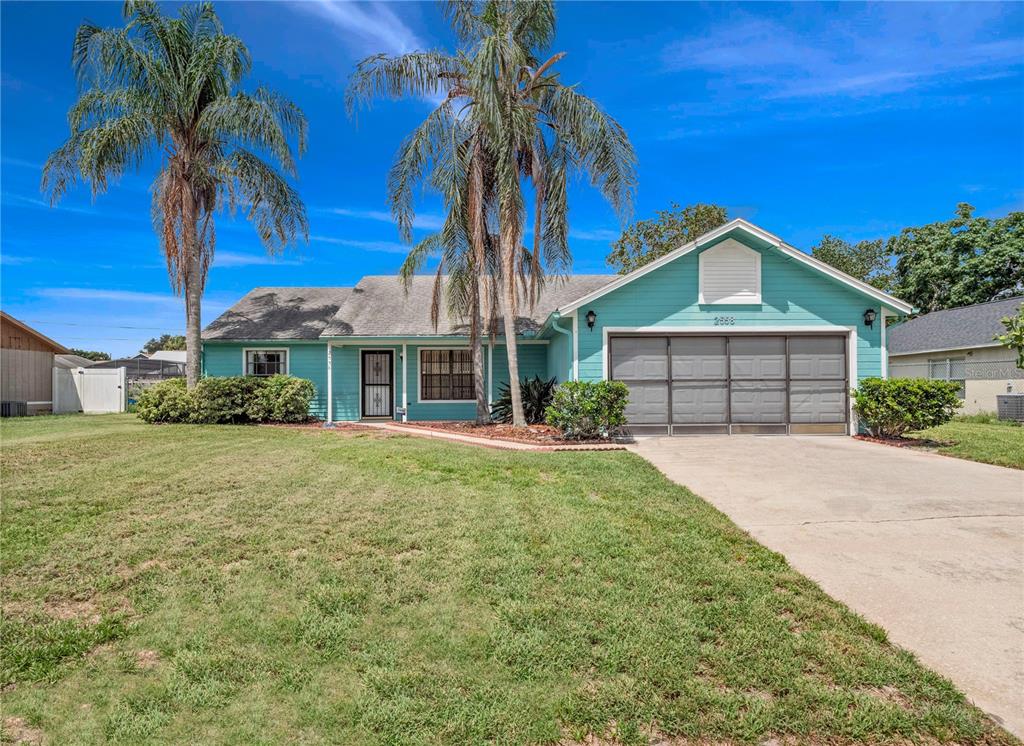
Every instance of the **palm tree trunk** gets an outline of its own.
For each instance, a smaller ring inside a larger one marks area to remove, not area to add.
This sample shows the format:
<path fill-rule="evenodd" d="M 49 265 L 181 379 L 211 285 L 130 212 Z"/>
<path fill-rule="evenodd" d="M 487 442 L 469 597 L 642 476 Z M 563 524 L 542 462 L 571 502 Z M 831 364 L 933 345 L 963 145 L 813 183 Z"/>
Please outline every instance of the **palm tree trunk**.
<path fill-rule="evenodd" d="M 504 263 L 502 278 L 504 293 L 504 311 L 503 316 L 509 376 L 509 384 L 513 421 L 513 427 L 526 427 L 526 422 L 521 393 L 518 365 L 516 330 L 516 315 L 518 303 L 517 292 L 517 250 L 520 245 L 520 238 L 516 226 L 510 224 L 514 220 L 506 220 L 506 225 L 502 227 L 501 243 Z"/>
<path fill-rule="evenodd" d="M 186 319 L 186 379 L 188 388 L 192 388 L 198 383 L 201 372 L 201 302 L 202 290 L 200 284 L 190 278 L 185 289 Z M 190 269 L 190 275 L 201 270 L 201 258 L 197 252 L 195 257 L 190 258 L 192 265 Z"/>
<path fill-rule="evenodd" d="M 184 288 L 186 311 L 186 386 L 191 389 L 198 383 L 201 373 L 201 299 L 204 285 L 202 252 L 198 236 L 198 218 L 195 200 L 190 188 L 187 184 L 183 190 L 182 205 L 183 241 L 184 241 L 188 265 L 184 273 Z"/>
<path fill-rule="evenodd" d="M 476 425 L 486 424 L 490 419 L 490 414 L 485 383 L 485 371 L 482 338 L 483 326 L 479 285 L 479 278 L 474 278 L 473 306 L 471 324 L 471 343 L 473 359 L 475 396 L 476 400 Z"/>

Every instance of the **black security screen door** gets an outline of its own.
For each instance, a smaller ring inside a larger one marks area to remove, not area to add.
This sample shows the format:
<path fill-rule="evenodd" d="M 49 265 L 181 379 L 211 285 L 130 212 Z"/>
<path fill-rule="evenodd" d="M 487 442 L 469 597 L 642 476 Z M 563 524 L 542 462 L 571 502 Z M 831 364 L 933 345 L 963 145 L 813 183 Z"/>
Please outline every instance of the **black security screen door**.
<path fill-rule="evenodd" d="M 363 351 L 361 367 L 362 373 L 362 417 L 393 417 L 392 365 L 393 357 L 393 351 Z"/>

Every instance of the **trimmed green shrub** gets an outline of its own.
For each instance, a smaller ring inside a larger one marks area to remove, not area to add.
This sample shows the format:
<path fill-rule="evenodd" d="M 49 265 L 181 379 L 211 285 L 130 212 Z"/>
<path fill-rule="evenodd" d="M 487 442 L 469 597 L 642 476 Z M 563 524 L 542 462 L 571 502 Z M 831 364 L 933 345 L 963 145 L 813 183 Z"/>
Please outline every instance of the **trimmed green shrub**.
<path fill-rule="evenodd" d="M 528 424 L 539 424 L 545 422 L 546 412 L 547 407 L 552 403 L 557 379 L 543 380 L 538 375 L 531 379 L 527 378 L 522 379 L 520 386 L 525 418 Z M 512 403 L 510 385 L 506 382 L 499 387 L 499 397 L 492 404 L 491 413 L 492 421 L 506 423 L 512 422 Z"/>
<path fill-rule="evenodd" d="M 917 378 L 896 379 L 867 378 L 860 381 L 858 388 L 853 391 L 854 408 L 870 434 L 876 437 L 899 437 L 909 431 L 920 430 L 944 424 L 951 420 L 960 404 L 958 383 Z"/>
<path fill-rule="evenodd" d="M 303 422 L 309 418 L 309 404 L 315 394 L 315 387 L 311 381 L 286 375 L 275 375 L 267 378 L 259 379 L 262 383 L 250 400 L 247 407 L 247 414 L 251 420 L 259 422 Z"/>
<path fill-rule="evenodd" d="M 309 418 L 309 405 L 315 394 L 315 388 L 311 381 L 284 375 L 278 375 L 264 378 L 249 376 L 227 377 L 209 377 L 201 379 L 191 391 L 187 390 L 184 379 L 178 378 L 156 384 L 146 389 L 138 398 L 137 408 L 140 418 L 147 422 L 186 422 L 202 424 L 237 424 L 253 422 L 302 422 Z"/>
<path fill-rule="evenodd" d="M 206 377 L 201 379 L 193 389 L 194 407 L 191 421 L 198 424 L 236 424 L 250 421 L 249 410 L 251 404 L 263 387 L 265 379 L 249 376 L 235 377 Z"/>
<path fill-rule="evenodd" d="M 137 398 L 136 407 L 138 416 L 143 420 L 150 423 L 159 422 L 173 423 L 188 422 L 193 414 L 194 404 L 191 392 L 187 391 L 185 378 L 173 378 L 152 385 L 144 389 Z"/>
<path fill-rule="evenodd" d="M 595 382 L 572 381 L 563 383 L 556 388 L 552 402 L 546 411 L 547 424 L 560 429 L 566 439 L 607 438 L 627 423 L 624 413 L 629 394 L 626 384 L 616 381 L 601 381 Z"/>

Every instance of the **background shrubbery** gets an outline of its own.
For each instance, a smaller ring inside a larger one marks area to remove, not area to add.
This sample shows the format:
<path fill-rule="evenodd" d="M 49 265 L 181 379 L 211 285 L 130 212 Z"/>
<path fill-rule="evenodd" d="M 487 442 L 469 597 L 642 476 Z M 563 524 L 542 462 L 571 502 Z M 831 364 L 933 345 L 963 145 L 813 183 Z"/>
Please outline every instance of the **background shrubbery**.
<path fill-rule="evenodd" d="M 557 386 L 551 405 L 547 408 L 546 417 L 547 424 L 559 428 L 566 439 L 608 438 L 627 423 L 624 413 L 629 394 L 627 386 L 620 381 L 569 381 Z"/>
<path fill-rule="evenodd" d="M 854 408 L 872 436 L 879 437 L 899 437 L 907 432 L 939 426 L 950 421 L 960 404 L 958 383 L 945 381 L 914 378 L 896 379 L 867 378 L 860 381 L 858 388 L 853 391 Z"/>
<path fill-rule="evenodd" d="M 192 391 L 187 390 L 184 379 L 172 379 L 150 386 L 138 397 L 137 410 L 139 417 L 147 422 L 214 424 L 264 422 L 301 422 L 309 419 L 309 406 L 316 390 L 311 381 L 284 375 L 265 377 L 203 377 Z"/>

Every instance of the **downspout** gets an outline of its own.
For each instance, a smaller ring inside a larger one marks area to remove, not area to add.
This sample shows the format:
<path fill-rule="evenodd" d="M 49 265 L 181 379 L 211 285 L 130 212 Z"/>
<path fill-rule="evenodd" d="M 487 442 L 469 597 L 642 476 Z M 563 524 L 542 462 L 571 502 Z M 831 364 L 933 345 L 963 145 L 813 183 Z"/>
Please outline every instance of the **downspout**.
<path fill-rule="evenodd" d="M 568 337 L 567 343 L 568 361 L 568 380 L 573 380 L 573 359 L 572 332 L 561 327 L 558 322 L 561 318 L 560 312 L 556 310 L 552 313 L 551 324 L 551 328 L 555 331 Z"/>

